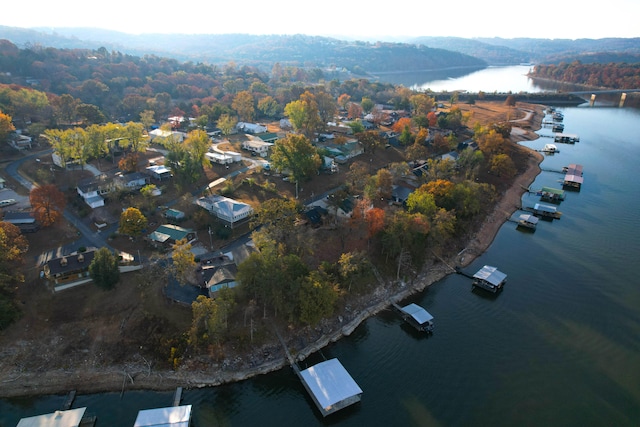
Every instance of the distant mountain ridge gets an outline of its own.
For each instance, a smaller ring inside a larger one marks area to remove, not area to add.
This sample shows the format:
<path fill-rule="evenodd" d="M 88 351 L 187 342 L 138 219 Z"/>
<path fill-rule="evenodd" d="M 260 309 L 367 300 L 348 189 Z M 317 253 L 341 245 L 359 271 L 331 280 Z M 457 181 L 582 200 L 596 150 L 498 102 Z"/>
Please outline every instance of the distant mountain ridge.
<path fill-rule="evenodd" d="M 579 60 L 586 62 L 617 61 L 640 62 L 640 38 L 570 39 L 494 38 L 422 37 L 408 39 L 404 42 L 377 42 L 349 41 L 326 37 L 299 35 L 269 35 L 225 34 L 221 35 L 149 34 L 133 35 L 115 31 L 87 28 L 42 28 L 37 30 L 0 26 L 0 39 L 6 39 L 23 48 L 31 44 L 64 49 L 82 48 L 91 49 L 105 48 L 110 51 L 116 51 L 137 56 L 154 55 L 173 58 L 182 61 L 203 62 L 211 64 L 223 64 L 231 62 L 269 69 L 275 62 L 302 67 L 327 67 L 344 68 L 357 73 L 411 71 L 469 67 L 481 68 L 490 65 L 510 65 L 522 63 L 555 63 Z"/>
<path fill-rule="evenodd" d="M 469 39 L 453 37 L 420 37 L 409 40 L 409 42 L 430 47 L 450 50 L 470 55 L 482 59 L 491 65 L 511 65 L 521 63 L 555 63 L 563 61 L 568 62 L 585 58 L 585 62 L 590 62 L 597 58 L 622 59 L 635 62 L 640 62 L 640 38 L 615 38 L 593 39 L 543 39 L 521 38 L 510 39 L 498 38 L 479 38 Z"/>
<path fill-rule="evenodd" d="M 209 35 L 151 34 L 133 35 L 112 31 L 77 28 L 71 29 L 26 30 L 9 27 L 0 27 L 0 36 L 23 48 L 30 44 L 40 44 L 47 47 L 97 49 L 101 47 L 133 55 L 143 56 L 149 54 L 170 57 L 183 61 L 204 62 L 212 64 L 224 64 L 232 61 L 238 64 L 245 64 L 270 68 L 276 62 L 289 65 L 315 67 L 336 67 L 358 72 L 378 72 L 438 69 L 453 67 L 485 67 L 486 61 L 458 52 L 404 43 L 377 43 L 346 41 L 324 37 L 300 35 L 268 35 L 264 36 L 241 34 Z"/>

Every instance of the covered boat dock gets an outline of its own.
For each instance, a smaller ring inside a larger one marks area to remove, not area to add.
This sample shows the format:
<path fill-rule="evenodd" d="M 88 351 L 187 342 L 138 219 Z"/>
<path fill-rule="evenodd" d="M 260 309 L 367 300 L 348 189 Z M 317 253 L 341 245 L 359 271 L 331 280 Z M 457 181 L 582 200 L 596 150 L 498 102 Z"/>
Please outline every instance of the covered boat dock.
<path fill-rule="evenodd" d="M 191 423 L 192 405 L 184 405 L 182 406 L 176 406 L 152 409 L 144 410 L 139 411 L 133 427 L 189 427 Z"/>
<path fill-rule="evenodd" d="M 576 164 L 571 164 L 564 168 L 565 176 L 563 182 L 563 186 L 566 188 L 576 190 L 580 190 L 581 186 L 583 183 L 583 169 L 582 165 Z"/>
<path fill-rule="evenodd" d="M 560 219 L 562 213 L 558 211 L 556 207 L 537 203 L 532 207 L 524 208 L 524 210 L 531 212 L 535 215 L 543 218 L 550 219 Z"/>
<path fill-rule="evenodd" d="M 434 317 L 423 308 L 420 306 L 414 303 L 401 307 L 393 302 L 393 306 L 400 311 L 404 320 L 418 330 L 426 332 L 433 332 L 434 326 L 434 322 L 433 324 Z"/>
<path fill-rule="evenodd" d="M 507 275 L 504 273 L 499 271 L 496 267 L 486 265 L 473 275 L 473 286 L 479 287 L 494 293 L 496 293 L 502 289 L 506 281 Z"/>
<path fill-rule="evenodd" d="M 334 358 L 317 364 L 298 373 L 302 381 L 304 386 L 323 416 L 326 416 L 337 411 L 360 401 L 363 392 L 343 366 L 338 359 Z"/>
<path fill-rule="evenodd" d="M 527 214 L 522 214 L 519 216 L 518 227 L 522 227 L 531 230 L 535 230 L 539 221 L 538 218 L 533 215 Z"/>
<path fill-rule="evenodd" d="M 81 424 L 86 422 L 83 418 L 87 407 L 56 411 L 52 413 L 20 419 L 16 427 L 78 427 L 82 425 L 94 425 L 92 424 Z"/>
<path fill-rule="evenodd" d="M 565 200 L 565 190 L 548 187 L 543 187 L 540 191 L 540 195 L 542 200 L 558 203 Z"/>

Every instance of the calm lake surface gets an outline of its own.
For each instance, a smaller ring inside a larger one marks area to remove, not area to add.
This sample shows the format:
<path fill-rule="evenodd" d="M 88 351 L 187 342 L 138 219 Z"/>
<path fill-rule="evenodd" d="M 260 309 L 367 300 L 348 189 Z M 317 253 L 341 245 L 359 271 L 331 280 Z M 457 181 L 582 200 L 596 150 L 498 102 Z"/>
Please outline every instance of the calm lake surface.
<path fill-rule="evenodd" d="M 636 265 L 640 249 L 640 180 L 636 175 L 640 161 L 640 111 L 597 105 L 562 109 L 566 133 L 578 133 L 581 141 L 575 145 L 557 144 L 561 153 L 546 157 L 532 188 L 547 186 L 559 188 L 562 174 L 555 172 L 570 162 L 584 165 L 584 184 L 581 192 L 570 192 L 558 208 L 563 214 L 561 220 L 541 221 L 535 233 L 520 232 L 511 221 L 504 224 L 488 251 L 465 270 L 474 272 L 485 264 L 493 265 L 509 275 L 505 290 L 495 298 L 471 290 L 470 279 L 452 274 L 411 299 L 435 315 L 436 331 L 429 339 L 417 334 L 390 310 L 366 321 L 351 335 L 310 358 L 310 364 L 336 356 L 363 390 L 362 402 L 323 419 L 290 368 L 235 384 L 185 392 L 182 404 L 193 404 L 195 426 L 453 426 L 640 426 L 640 282 Z M 98 417 L 98 426 L 133 426 L 138 410 L 171 405 L 172 392 L 126 392 L 77 396 L 74 407 L 86 407 Z M 0 400 L 0 427 L 14 427 L 20 418 L 52 412 L 61 407 L 64 395 Z M 505 78 L 503 69 L 488 69 L 483 86 L 467 90 L 521 91 L 519 84 L 506 90 L 499 85 Z M 537 150 L 550 141 L 551 130 L 542 128 L 539 139 L 525 144 Z M 534 194 L 526 194 L 521 204 L 531 206 L 540 200 Z M 515 67 L 505 67 L 514 70 L 513 79 L 529 80 Z M 451 88 L 462 89 L 460 79 Z M 421 82 L 434 89 L 434 82 Z"/>

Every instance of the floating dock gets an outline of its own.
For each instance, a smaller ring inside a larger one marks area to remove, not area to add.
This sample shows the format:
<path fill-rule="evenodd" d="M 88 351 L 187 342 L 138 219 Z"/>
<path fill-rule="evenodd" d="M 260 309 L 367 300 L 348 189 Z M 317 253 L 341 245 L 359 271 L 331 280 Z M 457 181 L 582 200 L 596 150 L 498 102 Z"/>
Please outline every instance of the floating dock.
<path fill-rule="evenodd" d="M 576 164 L 571 164 L 564 168 L 565 176 L 563 180 L 563 187 L 567 189 L 578 191 L 580 190 L 584 180 L 583 177 L 583 169 L 582 165 Z"/>
<path fill-rule="evenodd" d="M 555 203 L 559 203 L 565 200 L 565 191 L 561 189 L 558 189 L 550 187 L 542 187 L 539 193 L 541 200 Z"/>
<path fill-rule="evenodd" d="M 395 303 L 391 303 L 401 314 L 404 320 L 418 330 L 423 332 L 432 333 L 434 328 L 434 322 L 433 324 L 434 317 L 423 308 L 418 305 L 413 303 L 402 307 Z"/>
<path fill-rule="evenodd" d="M 473 275 L 473 286 L 481 288 L 493 293 L 496 293 L 502 290 L 504 285 L 506 282 L 507 275 L 504 273 L 499 271 L 496 267 L 486 265 Z"/>
<path fill-rule="evenodd" d="M 356 403 L 361 400 L 362 390 L 345 369 L 338 359 L 334 358 L 317 364 L 309 368 L 302 371 L 296 370 L 296 372 L 301 379 L 304 386 L 323 416 L 329 415 L 339 410 Z"/>
<path fill-rule="evenodd" d="M 527 214 L 521 214 L 518 221 L 517 226 L 523 228 L 534 231 L 537 227 L 538 222 L 538 218 L 533 215 Z"/>
<path fill-rule="evenodd" d="M 192 405 L 185 405 L 181 406 L 177 406 L 144 410 L 139 411 L 133 427 L 188 427 L 191 425 L 192 409 Z"/>
<path fill-rule="evenodd" d="M 577 142 L 580 140 L 578 135 L 574 134 L 560 133 L 556 133 L 554 136 L 554 142 L 559 143 L 573 144 Z"/>
<path fill-rule="evenodd" d="M 83 420 L 86 407 L 74 409 L 56 411 L 52 413 L 20 419 L 16 427 L 79 427 L 85 423 Z"/>
<path fill-rule="evenodd" d="M 560 219 L 562 214 L 562 213 L 558 211 L 556 207 L 537 203 L 532 207 L 524 207 L 521 209 L 530 212 L 539 217 L 547 219 Z"/>

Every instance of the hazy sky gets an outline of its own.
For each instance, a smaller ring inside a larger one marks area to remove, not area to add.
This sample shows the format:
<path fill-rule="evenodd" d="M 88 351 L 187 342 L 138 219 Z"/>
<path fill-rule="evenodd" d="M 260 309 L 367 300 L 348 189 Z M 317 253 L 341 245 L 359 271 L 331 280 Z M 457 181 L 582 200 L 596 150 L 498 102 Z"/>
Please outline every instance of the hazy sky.
<path fill-rule="evenodd" d="M 36 27 L 91 27 L 111 29 L 134 34 L 145 33 L 199 33 L 300 34 L 353 37 L 370 40 L 406 36 L 502 37 L 569 38 L 640 37 L 640 0 L 613 0 L 597 3 L 578 0 L 538 1 L 497 0 L 447 0 L 443 1 L 409 0 L 398 3 L 391 1 L 320 0 L 316 2 L 300 0 L 210 0 L 206 1 L 128 0 L 84 1 L 72 0 L 31 0 L 27 2 L 10 1 L 1 8 L 0 25 L 31 28 Z"/>

